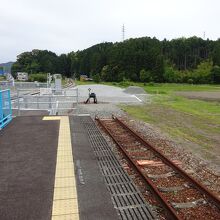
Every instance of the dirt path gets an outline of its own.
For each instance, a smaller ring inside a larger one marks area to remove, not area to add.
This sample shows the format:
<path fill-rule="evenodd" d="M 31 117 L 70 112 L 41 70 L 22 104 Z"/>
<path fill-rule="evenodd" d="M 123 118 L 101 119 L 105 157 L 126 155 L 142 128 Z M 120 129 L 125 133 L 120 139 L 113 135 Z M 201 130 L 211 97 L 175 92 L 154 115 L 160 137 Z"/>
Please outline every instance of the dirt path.
<path fill-rule="evenodd" d="M 176 92 L 177 95 L 183 96 L 187 98 L 194 99 L 196 99 L 208 101 L 220 101 L 220 92 Z"/>

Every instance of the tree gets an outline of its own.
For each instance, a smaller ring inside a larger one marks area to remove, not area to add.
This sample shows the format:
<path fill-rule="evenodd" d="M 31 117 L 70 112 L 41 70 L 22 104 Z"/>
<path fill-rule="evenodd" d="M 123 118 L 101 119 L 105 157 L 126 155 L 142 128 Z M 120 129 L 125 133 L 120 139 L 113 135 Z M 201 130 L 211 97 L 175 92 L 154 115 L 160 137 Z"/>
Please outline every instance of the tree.
<path fill-rule="evenodd" d="M 177 82 L 175 71 L 173 67 L 171 66 L 166 65 L 165 70 L 163 77 L 164 78 L 166 82 L 171 82 L 169 83 Z"/>
<path fill-rule="evenodd" d="M 58 58 L 58 63 L 59 63 L 58 67 L 59 73 L 60 73 L 66 76 L 66 77 L 70 77 L 71 75 L 71 69 L 70 71 L 71 65 L 71 60 L 69 56 L 65 54 L 61 54 Z"/>
<path fill-rule="evenodd" d="M 214 66 L 211 71 L 211 76 L 212 82 L 216 84 L 220 83 L 220 67 L 218 66 Z"/>
<path fill-rule="evenodd" d="M 194 82 L 199 83 L 207 83 L 211 82 L 211 72 L 213 64 L 212 61 L 207 60 L 207 61 L 202 62 L 198 65 L 197 69 L 193 71 L 193 76 L 192 74 L 193 80 Z"/>
<path fill-rule="evenodd" d="M 36 49 L 29 52 L 24 52 L 17 56 L 17 61 L 13 64 L 12 69 L 13 73 L 20 71 L 26 72 L 30 74 L 33 73 L 43 72 L 48 73 L 46 72 L 55 73 L 59 73 L 57 66 L 58 60 L 58 58 L 56 54 L 50 51 L 44 50 L 36 50 Z"/>
<path fill-rule="evenodd" d="M 210 72 L 213 65 L 220 66 L 220 39 L 216 41 L 202 39 L 194 36 L 189 38 L 180 38 L 169 41 L 165 39 L 161 41 L 155 38 L 145 37 L 125 40 L 124 42 L 119 42 L 113 43 L 107 42 L 95 45 L 84 50 L 62 54 L 58 56 L 53 52 L 46 50 L 34 50 L 18 55 L 17 59 L 12 68 L 12 73 L 22 71 L 30 73 L 41 72 L 60 73 L 67 77 L 76 76 L 83 74 L 90 76 L 98 73 L 102 80 L 107 81 L 121 81 L 124 79 L 135 81 L 141 81 L 145 80 L 159 82 L 188 82 L 189 79 L 192 79 L 194 83 L 207 83 L 211 82 Z M 148 77 L 140 74 L 142 70 L 149 71 L 148 75 L 153 79 L 144 79 Z M 168 59 L 169 65 L 166 64 Z"/>
<path fill-rule="evenodd" d="M 101 73 L 101 79 L 104 81 L 108 81 L 106 82 L 111 81 L 113 80 L 112 75 L 112 70 L 110 66 L 111 65 L 107 65 L 103 67 Z"/>
<path fill-rule="evenodd" d="M 152 76 L 150 71 L 147 71 L 143 69 L 140 71 L 140 80 L 145 83 L 147 82 L 151 82 L 152 80 Z"/>
<path fill-rule="evenodd" d="M 213 51 L 213 61 L 214 65 L 216 65 L 220 66 L 220 39 L 216 42 L 215 47 Z"/>
<path fill-rule="evenodd" d="M 14 78 L 17 78 L 17 74 L 15 73 L 20 72 L 21 72 L 23 68 L 21 64 L 17 62 L 15 62 L 12 66 L 11 72 Z"/>
<path fill-rule="evenodd" d="M 93 77 L 94 82 L 99 83 L 100 83 L 100 79 L 101 81 L 100 76 L 99 74 L 95 74 Z"/>

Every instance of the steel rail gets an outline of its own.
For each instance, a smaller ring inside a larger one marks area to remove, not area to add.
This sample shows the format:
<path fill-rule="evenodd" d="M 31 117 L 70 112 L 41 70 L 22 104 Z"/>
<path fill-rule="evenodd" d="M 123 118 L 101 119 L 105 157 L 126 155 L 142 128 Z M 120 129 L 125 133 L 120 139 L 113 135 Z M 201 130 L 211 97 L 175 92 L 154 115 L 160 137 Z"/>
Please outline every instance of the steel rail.
<path fill-rule="evenodd" d="M 101 126 L 109 135 L 113 140 L 118 147 L 120 151 L 124 154 L 128 161 L 135 169 L 140 175 L 150 189 L 156 197 L 157 199 L 164 208 L 166 213 L 170 220 L 182 220 L 176 213 L 175 209 L 170 205 L 159 191 L 157 188 L 149 178 L 143 174 L 141 169 L 140 169 L 136 163 L 123 148 L 123 147 L 114 137 L 111 133 L 111 132 L 98 117 L 95 118 L 97 121 Z"/>
<path fill-rule="evenodd" d="M 132 129 L 130 128 L 123 122 L 119 119 L 117 117 L 113 116 L 113 119 L 117 122 L 123 127 L 127 130 L 136 138 L 145 146 L 154 152 L 163 162 L 169 166 L 170 166 L 176 171 L 184 178 L 190 182 L 193 183 L 196 188 L 201 192 L 207 196 L 210 201 L 210 202 L 214 203 L 220 210 L 220 200 L 217 196 L 196 180 L 192 177 L 187 174 L 187 173 L 174 163 L 166 157 L 165 157 L 161 151 L 157 149 L 148 142 L 146 141 L 138 134 Z"/>

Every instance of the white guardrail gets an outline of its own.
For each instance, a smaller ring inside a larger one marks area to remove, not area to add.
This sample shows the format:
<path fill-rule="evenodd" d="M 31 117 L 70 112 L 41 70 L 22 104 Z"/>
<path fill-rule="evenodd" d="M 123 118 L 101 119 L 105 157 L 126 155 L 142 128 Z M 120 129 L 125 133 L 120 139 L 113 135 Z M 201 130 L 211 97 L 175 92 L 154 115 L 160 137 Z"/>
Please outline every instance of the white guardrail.
<path fill-rule="evenodd" d="M 12 109 L 16 109 L 18 112 L 18 116 L 22 110 L 46 110 L 50 112 L 50 115 L 65 114 L 70 112 L 73 111 L 77 113 L 78 101 L 79 94 L 77 88 L 73 88 L 63 89 L 58 91 L 54 89 L 48 88 L 39 88 L 37 89 L 17 89 L 16 93 L 17 94 L 12 97 Z"/>

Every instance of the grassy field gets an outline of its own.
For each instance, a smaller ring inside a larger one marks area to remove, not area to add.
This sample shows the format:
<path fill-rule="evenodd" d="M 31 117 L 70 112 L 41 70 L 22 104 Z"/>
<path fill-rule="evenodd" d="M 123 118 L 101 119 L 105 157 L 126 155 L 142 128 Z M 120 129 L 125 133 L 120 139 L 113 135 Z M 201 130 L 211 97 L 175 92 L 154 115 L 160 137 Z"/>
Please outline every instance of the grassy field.
<path fill-rule="evenodd" d="M 74 82 L 78 85 L 84 85 L 97 84 L 95 82 L 91 81 L 83 81 L 77 80 Z"/>
<path fill-rule="evenodd" d="M 206 85 L 195 85 L 173 84 L 158 84 L 153 86 L 143 86 L 146 92 L 152 94 L 152 101 L 150 105 L 144 106 L 144 108 L 155 105 L 155 106 L 159 106 L 177 111 L 183 113 L 199 117 L 203 119 L 208 119 L 220 123 L 220 102 L 211 102 L 199 100 L 195 100 L 185 98 L 181 96 L 176 95 L 175 92 L 182 91 L 220 91 L 220 86 Z M 133 106 L 124 107 L 128 112 L 131 107 L 131 114 L 135 114 L 135 109 L 137 109 L 137 113 L 138 111 L 141 116 L 139 107 Z"/>
<path fill-rule="evenodd" d="M 165 83 L 161 84 L 147 85 L 145 87 L 142 83 L 141 85 L 148 93 L 155 94 L 170 94 L 174 92 L 181 91 L 220 91 L 220 85 L 199 85 L 181 84 L 172 84 Z M 138 83 L 137 85 L 139 85 Z"/>
<path fill-rule="evenodd" d="M 155 126 L 173 138 L 181 142 L 181 140 L 193 144 L 189 144 L 185 147 L 195 152 L 205 159 L 211 159 L 215 160 L 215 156 L 220 154 L 220 102 L 213 102 L 191 99 L 189 99 L 176 95 L 175 92 L 180 91 L 220 91 L 220 86 L 206 85 L 160 84 L 161 85 L 147 86 L 143 86 L 146 91 L 152 94 L 152 99 L 150 103 L 139 106 L 132 106 L 124 105 L 120 107 L 131 116 L 135 118 L 149 123 Z"/>

